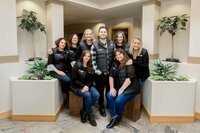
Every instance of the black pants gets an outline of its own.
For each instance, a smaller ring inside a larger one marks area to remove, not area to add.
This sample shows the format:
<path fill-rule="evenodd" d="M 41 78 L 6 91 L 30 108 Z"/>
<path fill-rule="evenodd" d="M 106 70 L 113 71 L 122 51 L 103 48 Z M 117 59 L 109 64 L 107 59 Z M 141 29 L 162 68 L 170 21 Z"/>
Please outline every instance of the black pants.
<path fill-rule="evenodd" d="M 104 91 L 106 86 L 106 95 L 108 93 L 110 89 L 109 84 L 109 75 L 108 74 L 106 75 L 102 73 L 101 75 L 96 75 L 95 78 L 96 89 L 97 89 L 100 95 L 99 100 L 99 104 L 100 108 L 103 107 L 104 107 Z M 107 97 L 106 98 L 107 100 Z"/>

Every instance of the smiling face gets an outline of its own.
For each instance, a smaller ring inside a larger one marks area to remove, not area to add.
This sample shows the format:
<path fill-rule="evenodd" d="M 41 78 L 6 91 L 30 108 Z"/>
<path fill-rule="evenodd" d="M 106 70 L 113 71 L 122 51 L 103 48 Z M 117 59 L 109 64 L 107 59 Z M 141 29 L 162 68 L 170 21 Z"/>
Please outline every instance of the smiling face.
<path fill-rule="evenodd" d="M 123 36 L 120 32 L 117 36 L 117 43 L 118 41 L 117 45 L 121 46 L 123 41 Z"/>
<path fill-rule="evenodd" d="M 115 55 L 116 60 L 120 62 L 121 61 L 123 60 L 124 56 L 124 54 L 118 51 L 117 51 Z"/>
<path fill-rule="evenodd" d="M 107 35 L 107 31 L 106 28 L 101 28 L 99 31 L 99 38 L 102 39 L 106 39 Z"/>
<path fill-rule="evenodd" d="M 88 63 L 90 59 L 90 56 L 91 58 L 89 51 L 87 54 L 86 52 L 84 56 L 83 57 L 83 62 Z"/>
<path fill-rule="evenodd" d="M 141 41 L 137 39 L 134 39 L 132 46 L 133 44 L 133 50 L 137 51 L 138 50 L 140 49 L 141 45 Z"/>
<path fill-rule="evenodd" d="M 76 35 L 75 34 L 72 38 L 72 42 L 71 40 L 72 44 L 77 44 L 78 42 L 78 36 Z"/>
<path fill-rule="evenodd" d="M 58 45 L 59 49 L 63 50 L 64 49 L 66 45 L 66 42 L 63 38 L 59 43 Z"/>
<path fill-rule="evenodd" d="M 89 40 L 88 41 L 92 40 L 92 31 L 88 29 L 89 30 L 86 30 L 84 34 L 85 38 L 85 40 Z"/>

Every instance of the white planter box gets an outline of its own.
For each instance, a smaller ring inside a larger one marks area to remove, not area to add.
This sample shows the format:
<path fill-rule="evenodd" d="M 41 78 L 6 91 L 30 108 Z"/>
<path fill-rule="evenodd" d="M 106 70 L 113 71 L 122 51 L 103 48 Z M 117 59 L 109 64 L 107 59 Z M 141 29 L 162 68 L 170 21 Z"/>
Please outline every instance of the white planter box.
<path fill-rule="evenodd" d="M 142 101 L 143 99 L 143 105 L 148 118 L 151 122 L 190 122 L 194 121 L 195 109 L 195 96 L 196 80 L 184 81 L 155 81 L 148 79 L 147 79 L 144 85 L 143 90 Z"/>
<path fill-rule="evenodd" d="M 33 121 L 31 120 L 38 121 L 55 121 L 60 111 L 64 101 L 63 95 L 60 88 L 59 82 L 57 79 L 47 80 L 17 80 L 16 78 L 12 78 L 10 84 L 11 82 L 12 98 L 12 120 L 20 120 Z"/>

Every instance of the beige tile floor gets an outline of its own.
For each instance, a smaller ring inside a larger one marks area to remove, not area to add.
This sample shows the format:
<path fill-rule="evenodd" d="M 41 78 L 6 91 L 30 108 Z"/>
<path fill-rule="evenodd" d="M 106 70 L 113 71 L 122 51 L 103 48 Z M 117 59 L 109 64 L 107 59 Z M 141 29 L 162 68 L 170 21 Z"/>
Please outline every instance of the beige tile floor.
<path fill-rule="evenodd" d="M 63 110 L 56 122 L 14 122 L 9 119 L 1 120 L 0 121 L 0 133 L 200 133 L 200 121 L 198 120 L 197 120 L 193 123 L 149 123 L 149 122 L 143 112 L 141 115 L 141 118 L 136 122 L 132 122 L 128 120 L 125 118 L 123 118 L 121 123 L 113 128 L 111 129 L 106 129 L 106 125 L 108 124 L 110 120 L 109 115 L 106 116 L 108 117 L 101 117 L 98 112 L 96 108 L 94 110 L 97 123 L 96 127 L 91 126 L 88 122 L 84 124 L 80 122 L 80 118 L 79 117 L 75 117 L 69 116 L 69 111 L 66 109 Z"/>

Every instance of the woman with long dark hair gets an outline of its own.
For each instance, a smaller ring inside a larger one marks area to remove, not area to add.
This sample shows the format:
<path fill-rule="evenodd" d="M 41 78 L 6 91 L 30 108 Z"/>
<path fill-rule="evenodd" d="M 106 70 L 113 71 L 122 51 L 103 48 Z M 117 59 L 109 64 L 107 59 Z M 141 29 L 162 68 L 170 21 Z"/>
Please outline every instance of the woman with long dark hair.
<path fill-rule="evenodd" d="M 86 107 L 81 110 L 81 122 L 84 123 L 88 120 L 87 119 L 89 120 L 91 125 L 94 126 L 98 125 L 97 124 L 94 117 L 92 108 L 98 100 L 99 98 L 99 94 L 95 87 L 93 86 L 94 72 L 93 67 L 92 69 L 91 56 L 90 51 L 86 50 L 87 51 L 83 51 L 80 58 L 75 64 L 72 69 L 72 75 L 73 83 L 72 81 L 73 86 L 76 90 L 76 94 L 83 97 L 85 106 L 82 107 Z"/>
<path fill-rule="evenodd" d="M 135 75 L 135 69 L 133 65 L 133 60 L 129 58 L 125 51 L 122 49 L 120 48 L 115 51 L 115 60 L 116 60 L 112 65 L 109 78 L 110 90 L 107 94 L 107 98 L 109 107 L 109 111 L 112 119 L 108 125 L 105 127 L 110 128 L 111 128 L 115 126 L 118 122 L 120 122 L 122 118 L 122 114 L 124 110 L 124 107 L 127 102 L 135 97 L 140 91 L 140 86 L 138 81 Z"/>

